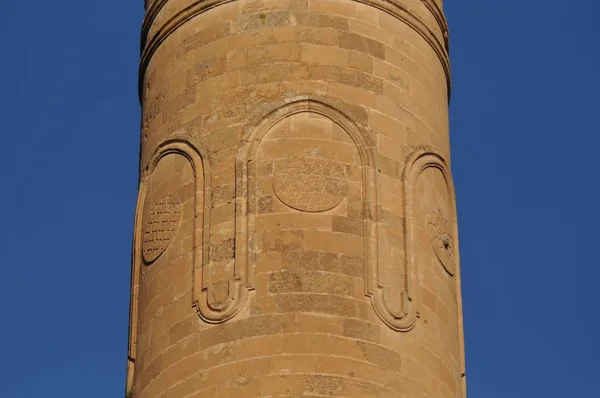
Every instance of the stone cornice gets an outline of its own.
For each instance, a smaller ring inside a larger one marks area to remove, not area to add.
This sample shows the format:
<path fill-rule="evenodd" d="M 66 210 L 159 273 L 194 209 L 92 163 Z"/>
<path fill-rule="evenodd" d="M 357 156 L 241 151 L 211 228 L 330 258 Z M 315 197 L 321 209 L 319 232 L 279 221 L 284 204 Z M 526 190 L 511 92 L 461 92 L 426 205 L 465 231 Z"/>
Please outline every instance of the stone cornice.
<path fill-rule="evenodd" d="M 449 53 L 449 29 L 446 17 L 442 10 L 438 4 L 435 0 L 421 0 L 434 16 L 442 32 L 444 39 L 444 47 L 447 53 Z"/>
<path fill-rule="evenodd" d="M 180 26 L 196 16 L 213 8 L 236 0 L 197 0 L 171 17 L 164 25 L 160 27 L 152 37 L 148 37 L 150 30 L 156 18 L 169 0 L 155 0 L 148 9 L 142 26 L 141 49 L 141 57 L 139 75 L 139 93 L 141 98 L 144 74 L 150 60 L 163 41 L 173 33 Z M 437 55 L 444 69 L 446 75 L 449 97 L 451 89 L 451 74 L 449 58 L 448 25 L 443 12 L 434 0 L 421 0 L 432 13 L 439 26 L 443 36 L 443 44 L 436 35 L 426 24 L 403 5 L 401 0 L 351 0 L 375 7 L 401 20 L 413 29 L 429 43 Z"/>

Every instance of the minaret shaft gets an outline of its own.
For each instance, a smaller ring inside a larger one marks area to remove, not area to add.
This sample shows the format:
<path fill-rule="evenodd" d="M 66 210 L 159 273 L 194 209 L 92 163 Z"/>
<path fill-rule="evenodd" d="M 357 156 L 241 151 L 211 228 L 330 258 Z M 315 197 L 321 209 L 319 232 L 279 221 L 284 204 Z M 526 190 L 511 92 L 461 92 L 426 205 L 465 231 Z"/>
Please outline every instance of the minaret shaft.
<path fill-rule="evenodd" d="M 343 397 L 465 397 L 464 355 L 455 196 L 449 164 L 448 104 L 450 85 L 447 27 L 440 0 L 146 0 L 140 79 L 142 122 L 139 195 L 135 226 L 127 396 L 133 398 L 338 396 Z"/>

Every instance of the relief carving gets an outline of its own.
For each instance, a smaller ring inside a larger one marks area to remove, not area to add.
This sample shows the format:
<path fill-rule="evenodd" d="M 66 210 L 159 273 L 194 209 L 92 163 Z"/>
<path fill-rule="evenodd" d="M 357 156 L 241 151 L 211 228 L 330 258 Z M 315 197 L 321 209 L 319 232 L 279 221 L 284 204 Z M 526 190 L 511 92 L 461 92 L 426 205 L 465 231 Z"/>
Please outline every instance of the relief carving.
<path fill-rule="evenodd" d="M 193 304 L 202 320 L 211 323 L 224 322 L 238 313 L 245 303 L 247 292 L 246 273 L 237 273 L 231 276 L 225 289 L 218 282 L 216 289 L 211 280 L 212 265 L 209 256 L 211 193 L 211 177 L 207 154 L 199 144 L 192 143 L 188 137 L 173 137 L 160 144 L 152 156 L 141 176 L 136 213 L 132 262 L 132 278 L 130 316 L 129 356 L 127 374 L 127 391 L 131 391 L 137 348 L 138 306 L 140 290 L 140 267 L 155 260 L 166 250 L 173 239 L 181 222 L 182 207 L 181 198 L 173 193 L 161 196 L 159 200 L 153 203 L 146 204 L 149 178 L 161 159 L 170 154 L 177 154 L 188 160 L 193 172 L 193 251 L 192 256 L 193 268 Z M 212 305 L 216 296 L 219 300 L 218 305 Z"/>
<path fill-rule="evenodd" d="M 330 210 L 339 205 L 347 194 L 347 186 L 346 177 L 342 166 L 334 163 L 312 151 L 289 159 L 282 165 L 276 167 L 274 183 L 274 190 L 278 198 L 286 205 L 297 210 L 309 212 L 321 212 Z"/>
<path fill-rule="evenodd" d="M 317 115 L 329 120 L 342 129 L 348 136 L 348 142 L 342 145 L 353 144 L 361 162 L 355 166 L 361 173 L 354 185 L 360 184 L 362 194 L 357 199 L 357 214 L 362 215 L 362 219 L 357 219 L 358 223 L 363 223 L 365 233 L 363 238 L 365 263 L 377 262 L 377 249 L 375 245 L 377 234 L 377 224 L 368 216 L 375 214 L 376 206 L 375 161 L 373 145 L 364 134 L 348 117 L 329 105 L 315 100 L 304 99 L 287 104 L 273 112 L 248 133 L 245 143 L 238 152 L 237 219 L 239 233 L 236 240 L 236 251 L 251 254 L 243 257 L 248 261 L 247 268 L 254 272 L 258 253 L 256 231 L 257 218 L 261 213 L 260 209 L 273 207 L 261 201 L 260 197 L 262 189 L 258 187 L 258 171 L 261 167 L 258 151 L 265 136 L 280 122 L 295 115 L 306 113 Z M 274 160 L 273 179 L 272 186 L 276 197 L 288 207 L 305 212 L 324 212 L 335 208 L 349 197 L 350 187 L 343 163 L 319 153 L 318 149 L 306 149 L 298 154 L 284 147 L 281 151 L 290 153 L 289 157 Z"/>
<path fill-rule="evenodd" d="M 441 156 L 434 150 L 430 148 L 422 148 L 415 151 L 407 160 L 403 174 L 404 190 L 404 219 L 403 236 L 404 258 L 402 262 L 404 280 L 402 284 L 401 304 L 402 308 L 399 312 L 387 298 L 386 291 L 389 287 L 385 287 L 380 278 L 382 265 L 377 262 L 371 262 L 371 267 L 368 273 L 367 292 L 372 297 L 375 310 L 384 322 L 393 329 L 399 331 L 407 331 L 412 329 L 419 315 L 418 310 L 418 277 L 419 273 L 418 268 L 420 260 L 417 255 L 417 215 L 419 207 L 417 191 L 417 184 L 423 172 L 429 168 L 434 168 L 440 171 L 447 183 L 445 188 L 449 193 L 448 197 L 454 198 L 453 187 L 447 165 Z M 450 220 L 449 211 L 439 206 L 427 216 L 427 230 L 430 243 L 437 256 L 449 273 L 453 273 L 455 261 L 454 225 Z M 377 241 L 376 245 L 381 250 L 386 249 L 381 246 L 381 242 Z"/>
<path fill-rule="evenodd" d="M 432 247 L 438 259 L 447 272 L 451 275 L 454 275 L 455 271 L 455 253 L 454 249 L 455 245 L 452 229 L 452 225 L 449 219 L 448 212 L 439 207 L 435 210 L 432 210 L 428 217 L 428 233 Z"/>
<path fill-rule="evenodd" d="M 182 210 L 182 203 L 178 196 L 174 194 L 164 195 L 158 202 L 148 205 L 144 217 L 144 227 L 142 248 L 143 256 L 146 263 L 150 263 L 156 260 L 167 248 L 176 234 L 178 227 L 181 222 Z"/>
<path fill-rule="evenodd" d="M 252 130 L 238 153 L 236 199 L 236 268 L 248 272 L 246 281 L 252 281 L 257 253 L 255 231 L 258 205 L 256 181 L 257 177 L 256 153 L 264 135 L 281 120 L 292 115 L 303 112 L 312 112 L 329 118 L 345 130 L 356 146 L 360 159 L 361 178 L 363 189 L 362 208 L 365 235 L 364 240 L 365 294 L 371 298 L 375 311 L 385 324 L 397 331 L 410 331 L 418 318 L 418 280 L 417 235 L 414 220 L 418 208 L 416 187 L 418 179 L 424 170 L 432 166 L 442 171 L 447 181 L 451 181 L 445 161 L 435 151 L 428 149 L 419 149 L 408 159 L 403 178 L 405 189 L 405 215 L 403 223 L 403 257 L 395 266 L 398 279 L 383 281 L 383 265 L 380 261 L 381 253 L 385 248 L 380 238 L 384 232 L 378 217 L 378 183 L 375 150 L 366 135 L 348 118 L 340 112 L 326 104 L 311 100 L 301 100 L 286 105 L 275 111 Z M 279 200 L 290 207 L 307 212 L 324 211 L 338 205 L 343 200 L 346 191 L 342 182 L 343 170 L 337 169 L 334 163 L 320 159 L 317 153 L 308 152 L 288 158 L 274 169 L 274 191 Z M 438 245 L 440 261 L 451 270 L 454 249 L 452 223 L 443 221 L 453 219 L 442 212 L 442 216 L 431 217 L 431 244 Z M 392 289 L 400 294 L 389 295 Z M 311 195 L 300 195 L 306 191 Z M 312 183 L 311 178 L 319 183 Z"/>

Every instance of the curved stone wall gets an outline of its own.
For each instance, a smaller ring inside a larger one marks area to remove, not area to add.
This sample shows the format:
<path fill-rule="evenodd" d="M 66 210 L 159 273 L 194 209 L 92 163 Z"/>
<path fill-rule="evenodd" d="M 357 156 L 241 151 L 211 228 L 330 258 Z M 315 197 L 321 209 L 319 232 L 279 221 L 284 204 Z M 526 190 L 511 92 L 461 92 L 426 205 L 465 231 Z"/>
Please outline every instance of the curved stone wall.
<path fill-rule="evenodd" d="M 447 52 L 447 29 L 439 0 L 155 0 L 146 2 L 140 81 L 142 107 L 141 181 L 134 242 L 128 392 L 129 397 L 240 397 L 329 396 L 352 397 L 465 397 L 458 249 L 453 185 L 449 167 L 448 103 L 450 75 Z"/>

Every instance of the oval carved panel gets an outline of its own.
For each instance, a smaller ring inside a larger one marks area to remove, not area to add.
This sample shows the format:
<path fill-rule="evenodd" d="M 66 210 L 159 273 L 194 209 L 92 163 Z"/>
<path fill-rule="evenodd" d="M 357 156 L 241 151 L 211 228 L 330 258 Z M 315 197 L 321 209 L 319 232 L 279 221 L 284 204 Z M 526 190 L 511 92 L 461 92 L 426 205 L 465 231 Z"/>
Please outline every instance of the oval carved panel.
<path fill-rule="evenodd" d="M 454 250 L 455 244 L 452 231 L 452 226 L 446 211 L 439 209 L 431 211 L 428 217 L 428 233 L 431 245 L 438 259 L 447 272 L 452 275 L 455 273 L 455 257 Z"/>
<path fill-rule="evenodd" d="M 182 206 L 181 201 L 177 195 L 171 194 L 164 196 L 158 201 L 148 206 L 146 213 L 144 222 L 143 241 L 143 256 L 145 261 L 149 263 L 154 261 L 167 249 L 176 233 L 181 220 Z"/>
<path fill-rule="evenodd" d="M 274 183 L 274 190 L 278 198 L 286 205 L 297 210 L 309 212 L 321 212 L 333 209 L 346 197 L 348 189 L 343 167 L 328 160 L 314 153 L 308 153 L 290 158 L 276 168 Z"/>

